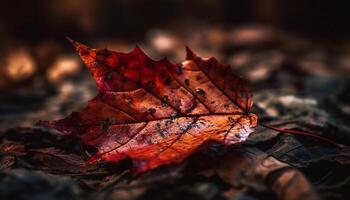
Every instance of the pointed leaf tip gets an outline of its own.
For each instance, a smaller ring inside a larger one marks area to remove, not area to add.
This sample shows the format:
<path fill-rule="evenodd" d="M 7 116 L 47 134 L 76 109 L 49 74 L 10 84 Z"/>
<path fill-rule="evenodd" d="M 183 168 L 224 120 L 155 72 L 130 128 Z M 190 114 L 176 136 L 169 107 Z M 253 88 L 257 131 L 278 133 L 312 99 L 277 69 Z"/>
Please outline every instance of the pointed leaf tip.
<path fill-rule="evenodd" d="M 77 48 L 81 45 L 83 45 L 78 42 L 74 40 L 68 36 L 66 36 L 66 39 L 76 48 Z"/>
<path fill-rule="evenodd" d="M 74 40 L 68 36 L 64 37 L 71 43 L 74 43 Z"/>
<path fill-rule="evenodd" d="M 80 54 L 84 53 L 82 52 L 87 52 L 90 48 L 87 46 L 74 40 L 68 36 L 66 36 L 66 38 L 75 48 L 79 53 Z"/>
<path fill-rule="evenodd" d="M 190 60 L 196 57 L 195 53 L 187 46 L 186 47 L 186 60 Z"/>
<path fill-rule="evenodd" d="M 140 52 L 144 53 L 140 47 L 139 45 L 135 45 L 134 49 L 133 50 L 133 51 Z"/>
<path fill-rule="evenodd" d="M 49 126 L 53 123 L 51 121 L 41 120 L 37 122 L 36 125 L 41 126 Z"/>
<path fill-rule="evenodd" d="M 132 52 L 137 54 L 138 55 L 143 57 L 149 60 L 153 60 L 152 61 L 154 60 L 148 56 L 145 52 L 139 45 L 135 45 L 134 49 L 129 53 L 133 53 Z"/>

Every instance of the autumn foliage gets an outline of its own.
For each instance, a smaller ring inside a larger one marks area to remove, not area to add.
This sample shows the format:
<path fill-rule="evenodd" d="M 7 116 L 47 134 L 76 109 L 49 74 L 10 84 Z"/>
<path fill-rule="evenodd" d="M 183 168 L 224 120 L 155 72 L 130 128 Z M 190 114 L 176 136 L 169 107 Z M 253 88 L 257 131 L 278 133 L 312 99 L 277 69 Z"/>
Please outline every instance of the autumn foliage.
<path fill-rule="evenodd" d="M 252 95 L 240 78 L 233 74 L 229 66 L 221 64 L 214 58 L 205 59 L 195 55 L 188 47 L 186 60 L 179 64 L 174 64 L 165 59 L 157 61 L 152 60 L 138 47 L 128 53 L 119 53 L 104 49 L 93 49 L 71 40 L 96 82 L 99 91 L 97 96 L 88 102 L 87 108 L 79 112 L 74 112 L 64 119 L 52 121 L 43 121 L 39 123 L 56 129 L 65 134 L 73 135 L 81 139 L 84 144 L 93 146 L 97 149 L 97 153 L 91 157 L 90 162 L 97 162 L 101 160 L 117 162 L 123 159 L 130 158 L 133 163 L 134 173 L 144 172 L 162 165 L 181 162 L 209 141 L 221 142 L 224 146 L 244 141 L 253 130 L 257 123 L 257 116 L 249 112 L 252 106 Z"/>

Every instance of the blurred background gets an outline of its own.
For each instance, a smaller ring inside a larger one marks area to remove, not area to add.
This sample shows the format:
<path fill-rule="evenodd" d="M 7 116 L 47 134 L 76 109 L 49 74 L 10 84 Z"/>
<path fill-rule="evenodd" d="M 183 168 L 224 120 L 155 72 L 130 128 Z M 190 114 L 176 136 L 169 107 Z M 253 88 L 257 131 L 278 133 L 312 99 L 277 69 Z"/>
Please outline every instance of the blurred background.
<path fill-rule="evenodd" d="M 350 14 L 346 1 L 284 0 L 133 0 L 34 0 L 28 1 L 13 0 L 1 2 L 0 15 L 0 199 L 192 199 L 285 199 L 308 199 L 317 193 L 324 199 L 350 199 L 349 147 L 344 147 L 341 151 L 319 141 L 287 134 L 283 134 L 258 126 L 243 145 L 232 146 L 234 152 L 227 153 L 216 144 L 192 157 L 181 165 L 176 165 L 153 171 L 134 180 L 128 171 L 129 166 L 102 163 L 85 169 L 85 161 L 93 152 L 72 137 L 61 137 L 52 130 L 36 126 L 37 121 L 63 118 L 73 111 L 80 111 L 97 93 L 95 83 L 80 60 L 78 55 L 65 37 L 70 37 L 93 48 L 108 48 L 115 51 L 129 52 L 138 44 L 152 59 L 159 59 L 166 55 L 173 62 L 182 62 L 185 57 L 185 45 L 202 57 L 215 57 L 220 61 L 231 66 L 233 71 L 244 78 L 254 94 L 253 112 L 259 116 L 259 121 L 279 128 L 309 131 L 323 136 L 345 145 L 350 144 L 350 28 L 349 24 Z"/>
<path fill-rule="evenodd" d="M 253 89 L 258 108 L 266 110 L 270 118 L 284 114 L 275 109 L 268 110 L 271 98 L 283 93 L 282 103 L 305 101 L 311 105 L 323 105 L 328 112 L 335 114 L 340 121 L 345 121 L 350 115 L 349 101 L 350 43 L 348 20 L 350 16 L 347 6 L 329 1 L 257 0 L 197 0 L 193 1 L 179 0 L 140 0 L 136 1 L 118 0 L 69 0 L 25 1 L 13 0 L 2 2 L 0 9 L 0 130 L 21 126 L 32 126 L 37 120 L 58 118 L 85 106 L 87 100 L 97 94 L 94 83 L 71 46 L 65 38 L 67 36 L 95 48 L 107 48 L 122 52 L 129 51 L 137 44 L 143 48 L 146 53 L 156 60 L 166 55 L 174 62 L 180 62 L 185 56 L 184 46 L 188 45 L 202 57 L 215 56 L 222 62 L 230 64 L 236 73 L 244 77 Z M 308 99 L 299 99 L 300 96 Z"/>

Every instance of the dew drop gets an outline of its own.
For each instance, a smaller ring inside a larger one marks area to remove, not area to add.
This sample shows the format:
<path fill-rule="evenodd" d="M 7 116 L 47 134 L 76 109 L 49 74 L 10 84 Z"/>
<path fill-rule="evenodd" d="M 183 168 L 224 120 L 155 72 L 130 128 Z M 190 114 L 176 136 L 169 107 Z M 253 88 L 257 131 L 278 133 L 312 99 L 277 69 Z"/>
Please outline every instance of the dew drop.
<path fill-rule="evenodd" d="M 197 88 L 196 91 L 196 93 L 202 96 L 205 96 L 206 94 L 204 90 L 200 88 Z"/>
<path fill-rule="evenodd" d="M 95 68 L 99 66 L 99 63 L 96 61 L 93 62 L 93 67 L 95 67 Z"/>
<path fill-rule="evenodd" d="M 170 117 L 172 118 L 170 119 L 176 119 L 179 115 L 179 113 L 177 112 L 173 112 L 175 113 L 172 113 Z"/>
<path fill-rule="evenodd" d="M 230 105 L 230 103 L 225 103 L 224 106 L 225 109 L 228 109 Z"/>
<path fill-rule="evenodd" d="M 173 123 L 173 120 L 169 119 L 165 121 L 165 125 L 168 126 L 168 125 Z"/>
<path fill-rule="evenodd" d="M 170 85 L 171 84 L 171 80 L 170 76 L 167 76 L 163 79 L 165 80 L 163 80 L 165 85 Z"/>
<path fill-rule="evenodd" d="M 183 72 L 183 70 L 182 65 L 179 65 L 176 69 L 177 74 L 181 75 Z"/>
<path fill-rule="evenodd" d="M 153 114 L 157 111 L 156 110 L 155 108 L 149 108 L 147 111 L 147 113 L 152 114 Z"/>
<path fill-rule="evenodd" d="M 129 107 L 130 105 L 131 107 L 131 105 L 133 101 L 134 100 L 130 97 L 127 97 L 125 100 Z"/>
<path fill-rule="evenodd" d="M 163 106 L 168 106 L 168 105 L 169 101 L 168 103 L 169 99 L 168 96 L 163 96 L 162 100 Z"/>
<path fill-rule="evenodd" d="M 110 72 L 103 78 L 107 81 L 108 81 L 112 79 L 113 75 L 113 74 L 114 73 Z"/>
<path fill-rule="evenodd" d="M 159 134 L 161 137 L 164 137 L 169 133 L 165 130 L 161 130 L 160 129 Z"/>

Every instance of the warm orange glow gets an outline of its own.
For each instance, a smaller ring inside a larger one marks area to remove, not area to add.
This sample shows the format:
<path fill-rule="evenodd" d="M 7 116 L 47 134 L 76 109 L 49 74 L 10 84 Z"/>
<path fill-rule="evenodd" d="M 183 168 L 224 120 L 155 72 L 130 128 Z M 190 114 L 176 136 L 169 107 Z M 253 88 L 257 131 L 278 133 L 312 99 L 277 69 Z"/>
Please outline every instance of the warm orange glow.
<path fill-rule="evenodd" d="M 8 56 L 7 61 L 5 67 L 5 72 L 6 76 L 12 80 L 17 81 L 23 80 L 30 77 L 31 76 L 35 73 L 37 67 L 35 62 L 31 56 L 26 50 L 22 49 L 17 51 L 16 51 Z"/>
<path fill-rule="evenodd" d="M 68 57 L 59 57 L 61 58 L 57 58 L 53 65 L 50 68 L 47 73 L 48 80 L 52 81 L 56 81 L 66 76 L 74 74 L 78 72 L 80 68 L 79 62 L 76 58 Z"/>
<path fill-rule="evenodd" d="M 203 59 L 195 55 L 191 50 L 187 48 L 187 57 L 183 64 L 172 64 L 168 60 L 154 61 L 137 48 L 128 53 L 118 53 L 103 49 L 92 49 L 79 43 L 72 41 L 84 62 L 87 66 L 96 82 L 100 92 L 93 100 L 89 101 L 87 108 L 80 112 L 71 114 L 68 118 L 55 121 L 45 121 L 40 123 L 54 128 L 64 133 L 76 135 L 86 144 L 97 148 L 97 154 L 91 158 L 89 162 L 96 162 L 102 160 L 117 162 L 128 157 L 132 159 L 135 173 L 144 172 L 165 164 L 181 162 L 209 141 L 215 141 L 228 145 L 244 141 L 254 129 L 257 123 L 257 116 L 251 113 L 252 99 L 251 94 L 240 79 L 232 73 L 230 67 L 222 64 L 213 58 Z"/>

